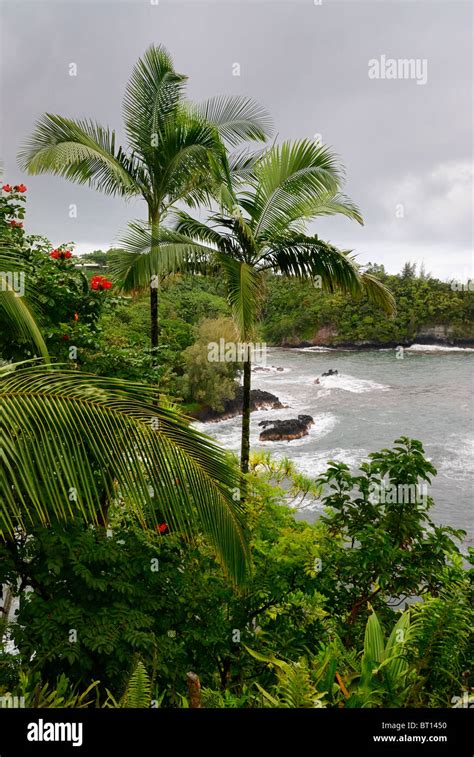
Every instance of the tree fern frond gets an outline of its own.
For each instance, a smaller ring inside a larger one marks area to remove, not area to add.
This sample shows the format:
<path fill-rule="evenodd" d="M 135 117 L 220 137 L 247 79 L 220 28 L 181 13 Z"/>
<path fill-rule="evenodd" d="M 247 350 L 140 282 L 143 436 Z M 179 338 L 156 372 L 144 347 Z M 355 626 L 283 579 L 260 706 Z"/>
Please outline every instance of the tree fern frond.
<path fill-rule="evenodd" d="M 129 708 L 149 708 L 151 703 L 151 695 L 152 685 L 144 664 L 141 660 L 138 660 L 133 670 L 127 683 L 126 689 L 120 703 L 120 707 Z"/>

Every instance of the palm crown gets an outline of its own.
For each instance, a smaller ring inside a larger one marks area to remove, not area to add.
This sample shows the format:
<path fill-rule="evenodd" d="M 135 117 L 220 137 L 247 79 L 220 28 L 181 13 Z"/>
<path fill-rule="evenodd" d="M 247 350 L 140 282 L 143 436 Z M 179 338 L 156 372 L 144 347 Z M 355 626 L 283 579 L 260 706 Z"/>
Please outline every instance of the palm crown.
<path fill-rule="evenodd" d="M 126 149 L 116 145 L 115 131 L 89 120 L 73 120 L 58 115 L 46 114 L 40 119 L 33 134 L 19 154 L 20 165 L 31 174 L 50 172 L 79 183 L 85 183 L 104 193 L 126 197 L 141 196 L 147 204 L 147 220 L 156 232 L 172 206 L 181 201 L 193 205 L 207 199 L 216 189 L 216 176 L 223 177 L 227 169 L 224 143 L 235 146 L 245 140 L 265 140 L 270 127 L 269 118 L 264 109 L 249 99 L 238 97 L 216 97 L 200 105 L 192 105 L 184 101 L 186 77 L 176 72 L 169 54 L 160 46 L 151 46 L 135 66 L 125 92 L 123 104 L 124 122 L 128 145 Z M 150 292 L 152 348 L 158 345 L 156 269 L 148 265 L 146 287 L 153 283 Z"/>
<path fill-rule="evenodd" d="M 391 314 L 395 309 L 394 300 L 388 289 L 372 275 L 362 272 L 348 252 L 344 252 L 312 235 L 305 233 L 309 221 L 323 215 L 341 214 L 362 223 L 360 212 L 354 204 L 340 192 L 343 175 L 333 151 L 308 139 L 273 146 L 255 159 L 249 161 L 245 171 L 231 172 L 232 192 L 222 193 L 220 210 L 209 215 L 207 221 L 201 221 L 182 211 L 177 211 L 174 229 L 150 229 L 135 223 L 124 243 L 124 251 L 116 256 L 112 268 L 116 279 L 138 287 L 146 278 L 148 268 L 207 270 L 218 267 L 224 274 L 228 297 L 242 341 L 251 340 L 262 297 L 266 272 L 314 279 L 324 289 L 332 291 L 336 289 L 358 296 L 365 294 L 375 303 Z M 242 469 L 247 470 L 249 450 L 250 358 L 244 362 L 244 397 L 242 451 Z"/>

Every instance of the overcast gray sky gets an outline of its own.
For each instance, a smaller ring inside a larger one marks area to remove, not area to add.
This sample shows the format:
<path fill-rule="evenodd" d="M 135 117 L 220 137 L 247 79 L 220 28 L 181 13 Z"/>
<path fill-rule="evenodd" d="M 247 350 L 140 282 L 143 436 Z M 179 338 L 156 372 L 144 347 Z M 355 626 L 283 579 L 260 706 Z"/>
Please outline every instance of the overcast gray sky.
<path fill-rule="evenodd" d="M 340 155 L 347 169 L 346 191 L 362 209 L 365 226 L 337 217 L 323 219 L 314 227 L 320 236 L 342 247 L 353 249 L 361 262 L 378 261 L 395 273 L 406 260 L 423 261 L 427 270 L 444 279 L 472 277 L 473 205 L 473 142 L 472 3 L 453 1 L 376 0 L 369 2 L 330 0 L 293 0 L 203 1 L 147 0 L 96 2 L 92 0 L 1 0 L 1 153 L 4 163 L 4 180 L 14 184 L 22 180 L 28 187 L 27 232 L 45 234 L 56 245 L 73 239 L 79 252 L 111 246 L 132 218 L 145 217 L 144 205 L 107 197 L 54 176 L 27 177 L 18 169 L 15 155 L 39 116 L 46 111 L 73 117 L 91 117 L 116 129 L 122 141 L 121 100 L 133 64 L 151 42 L 164 44 L 173 56 L 177 70 L 189 76 L 188 97 L 197 101 L 216 94 L 244 94 L 258 99 L 272 114 L 279 140 L 318 135 Z M 370 61 L 382 58 L 419 60 L 418 78 L 369 78 Z M 77 218 L 69 218 L 69 205 L 77 204 Z M 77 77 L 69 76 L 70 64 L 77 64 Z M 234 63 L 240 64 L 240 76 L 233 75 Z"/>

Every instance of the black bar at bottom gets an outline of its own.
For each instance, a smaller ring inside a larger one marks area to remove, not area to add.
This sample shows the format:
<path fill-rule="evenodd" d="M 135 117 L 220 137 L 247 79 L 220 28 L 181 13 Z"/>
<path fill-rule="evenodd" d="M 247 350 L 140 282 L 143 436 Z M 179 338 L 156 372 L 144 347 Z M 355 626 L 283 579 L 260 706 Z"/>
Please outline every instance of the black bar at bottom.
<path fill-rule="evenodd" d="M 194 710 L 160 709 L 140 710 L 120 709 L 108 710 L 86 709 L 13 709 L 0 709 L 0 757 L 17 757 L 21 755 L 95 755 L 105 747 L 110 755 L 158 753 L 174 744 L 177 750 L 200 748 L 218 755 L 242 749 L 242 755 L 255 754 L 257 749 L 267 750 L 292 744 L 294 749 L 306 751 L 309 744 L 313 754 L 341 754 L 348 750 L 366 754 L 433 755 L 448 755 L 455 757 L 472 757 L 472 711 L 466 708 L 428 710 L 364 709 L 343 710 L 333 709 L 244 709 Z"/>

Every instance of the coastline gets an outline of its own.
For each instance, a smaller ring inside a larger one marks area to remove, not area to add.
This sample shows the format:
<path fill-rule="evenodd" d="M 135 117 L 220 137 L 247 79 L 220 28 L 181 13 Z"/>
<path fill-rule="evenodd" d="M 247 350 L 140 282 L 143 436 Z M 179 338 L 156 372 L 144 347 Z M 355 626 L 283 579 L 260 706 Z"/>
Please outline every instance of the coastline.
<path fill-rule="evenodd" d="M 415 347 L 424 347 L 422 346 L 437 348 L 441 351 L 450 348 L 455 350 L 470 349 L 474 349 L 474 340 L 470 339 L 462 340 L 456 340 L 452 339 L 440 340 L 439 338 L 423 337 L 414 340 L 395 342 L 383 342 L 383 343 L 364 341 L 346 342 L 338 342 L 337 344 L 319 343 L 315 343 L 307 340 L 303 340 L 298 343 L 284 343 L 280 345 L 272 345 L 272 347 L 278 347 L 282 349 L 300 349 L 329 350 L 334 351 L 343 350 L 362 351 L 396 349 L 400 347 L 407 349 Z"/>

